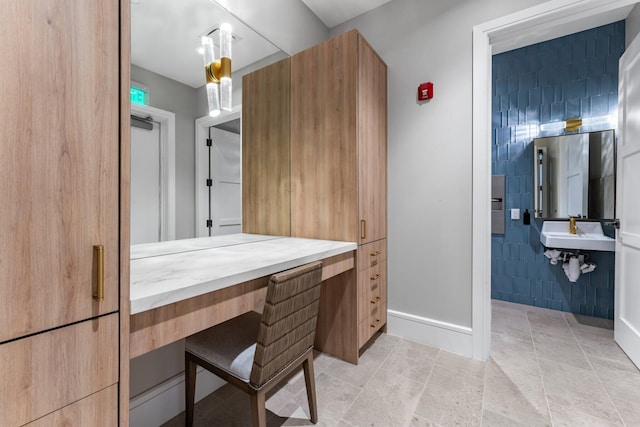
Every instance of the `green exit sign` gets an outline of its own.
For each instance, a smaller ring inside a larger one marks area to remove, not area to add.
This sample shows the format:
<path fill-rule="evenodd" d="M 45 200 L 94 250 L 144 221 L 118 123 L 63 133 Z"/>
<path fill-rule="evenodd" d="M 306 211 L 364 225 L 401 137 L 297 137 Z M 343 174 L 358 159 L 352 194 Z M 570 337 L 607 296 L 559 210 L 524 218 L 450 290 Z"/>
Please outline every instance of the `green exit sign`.
<path fill-rule="evenodd" d="M 149 102 L 148 96 L 148 92 L 144 89 L 133 86 L 130 86 L 130 102 L 133 104 L 143 105 L 147 106 Z"/>

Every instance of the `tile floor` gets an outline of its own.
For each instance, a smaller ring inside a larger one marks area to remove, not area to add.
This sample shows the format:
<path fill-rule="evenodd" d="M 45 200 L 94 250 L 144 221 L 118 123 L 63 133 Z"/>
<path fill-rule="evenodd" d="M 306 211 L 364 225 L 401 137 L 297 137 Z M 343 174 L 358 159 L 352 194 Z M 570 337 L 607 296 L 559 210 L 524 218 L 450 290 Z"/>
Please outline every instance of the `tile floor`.
<path fill-rule="evenodd" d="M 604 320 L 493 300 L 492 335 L 492 356 L 485 363 L 386 334 L 378 335 L 364 353 L 357 367 L 320 353 L 316 354 L 315 364 L 319 420 L 318 426 L 409 426 L 413 427 L 462 425 L 467 426 L 640 426 L 640 372 L 613 341 L 612 322 Z M 227 384 L 196 405 L 195 426 L 250 426 L 248 396 Z M 268 426 L 310 426 L 303 377 L 298 373 L 267 399 Z M 164 424 L 164 427 L 184 426 L 184 413 Z"/>

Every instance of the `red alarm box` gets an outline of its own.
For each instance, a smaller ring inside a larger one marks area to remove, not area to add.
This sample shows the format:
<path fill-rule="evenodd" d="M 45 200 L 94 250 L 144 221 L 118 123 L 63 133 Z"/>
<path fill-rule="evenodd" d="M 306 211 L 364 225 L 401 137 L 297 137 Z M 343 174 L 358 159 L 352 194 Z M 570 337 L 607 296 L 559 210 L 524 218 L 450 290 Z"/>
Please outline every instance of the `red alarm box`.
<path fill-rule="evenodd" d="M 433 98 L 433 83 L 431 82 L 427 82 L 419 85 L 418 90 L 418 99 L 419 101 L 423 101 L 428 100 Z"/>

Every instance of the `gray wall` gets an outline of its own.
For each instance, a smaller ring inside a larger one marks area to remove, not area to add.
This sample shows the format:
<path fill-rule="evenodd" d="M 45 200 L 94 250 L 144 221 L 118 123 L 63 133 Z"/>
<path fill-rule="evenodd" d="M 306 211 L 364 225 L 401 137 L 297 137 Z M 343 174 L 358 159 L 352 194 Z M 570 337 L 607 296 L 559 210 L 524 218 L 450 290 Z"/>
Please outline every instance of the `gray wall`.
<path fill-rule="evenodd" d="M 388 168 L 388 275 L 389 309 L 422 317 L 466 327 L 471 327 L 472 161 L 472 33 L 473 26 L 543 2 L 543 0 L 428 0 L 395 0 L 329 31 L 332 36 L 353 28 L 358 29 L 388 65 Z M 417 85 L 426 81 L 434 82 L 434 99 L 420 106 L 416 101 Z"/>
<path fill-rule="evenodd" d="M 194 120 L 202 115 L 198 115 L 197 90 L 189 86 L 139 67 L 131 65 L 131 80 L 143 84 L 149 89 L 149 102 L 150 106 L 175 113 L 176 122 L 175 171 L 176 180 L 175 184 L 176 210 L 176 239 L 193 238 L 195 234 L 195 196 L 194 177 L 195 165 L 194 142 Z"/>
<path fill-rule="evenodd" d="M 629 45 L 638 34 L 640 34 L 640 4 L 636 4 L 628 16 L 625 22 L 626 38 L 626 46 L 628 47 Z"/>

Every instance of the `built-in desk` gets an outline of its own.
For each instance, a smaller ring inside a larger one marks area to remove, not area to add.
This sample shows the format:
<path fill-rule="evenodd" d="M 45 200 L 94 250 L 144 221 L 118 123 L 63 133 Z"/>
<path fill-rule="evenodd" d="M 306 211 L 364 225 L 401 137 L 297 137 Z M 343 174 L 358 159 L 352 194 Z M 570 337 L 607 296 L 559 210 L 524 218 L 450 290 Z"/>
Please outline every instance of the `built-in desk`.
<path fill-rule="evenodd" d="M 244 234 L 227 235 L 138 245 L 131 246 L 130 279 L 131 318 L 130 331 L 130 357 L 132 358 L 183 338 L 244 313 L 263 306 L 269 277 L 275 273 L 318 260 L 323 260 L 323 281 L 354 268 L 356 243 L 298 238 Z"/>

